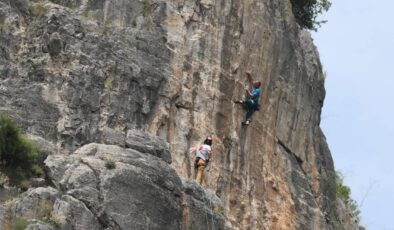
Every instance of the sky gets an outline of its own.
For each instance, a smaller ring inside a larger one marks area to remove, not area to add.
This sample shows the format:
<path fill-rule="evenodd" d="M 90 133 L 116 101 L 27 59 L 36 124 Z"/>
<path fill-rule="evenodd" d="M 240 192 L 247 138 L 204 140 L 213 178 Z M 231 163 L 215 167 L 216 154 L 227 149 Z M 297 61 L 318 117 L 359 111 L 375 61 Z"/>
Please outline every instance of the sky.
<path fill-rule="evenodd" d="M 327 138 L 334 160 L 335 166 L 344 176 L 344 183 L 350 187 L 352 192 L 352 198 L 359 203 L 361 211 L 361 223 L 369 230 L 394 230 L 394 73 L 394 0 L 332 0 L 332 9 L 321 18 L 328 20 L 317 33 L 311 34 L 319 51 L 322 63 L 327 74 L 325 84 L 327 93 L 323 111 L 321 125 Z"/>

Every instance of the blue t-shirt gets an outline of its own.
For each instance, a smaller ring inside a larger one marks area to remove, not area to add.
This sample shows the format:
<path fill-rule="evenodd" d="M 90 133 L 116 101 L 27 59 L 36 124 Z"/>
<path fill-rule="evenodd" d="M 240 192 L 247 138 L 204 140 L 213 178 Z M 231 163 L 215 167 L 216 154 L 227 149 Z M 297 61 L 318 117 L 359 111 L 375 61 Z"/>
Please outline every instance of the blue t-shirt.
<path fill-rule="evenodd" d="M 253 88 L 252 91 L 253 96 L 252 100 L 253 100 L 255 104 L 258 104 L 260 95 L 260 89 L 258 88 Z"/>

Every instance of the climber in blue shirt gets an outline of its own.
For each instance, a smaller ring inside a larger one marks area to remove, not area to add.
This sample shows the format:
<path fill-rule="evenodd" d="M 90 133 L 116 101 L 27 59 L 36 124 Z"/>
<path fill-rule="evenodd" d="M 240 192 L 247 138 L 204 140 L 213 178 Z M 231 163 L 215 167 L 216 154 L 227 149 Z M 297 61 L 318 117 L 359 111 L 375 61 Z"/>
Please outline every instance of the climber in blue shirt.
<path fill-rule="evenodd" d="M 259 104 L 260 90 L 261 82 L 259 81 L 254 81 L 252 77 L 250 72 L 248 71 L 246 74 L 253 87 L 250 89 L 246 86 L 245 89 L 247 95 L 247 99 L 245 100 L 237 100 L 233 102 L 244 105 L 245 110 L 247 111 L 246 113 L 246 117 L 244 122 L 241 123 L 244 125 L 249 125 L 251 121 L 252 116 L 255 111 L 259 110 Z"/>

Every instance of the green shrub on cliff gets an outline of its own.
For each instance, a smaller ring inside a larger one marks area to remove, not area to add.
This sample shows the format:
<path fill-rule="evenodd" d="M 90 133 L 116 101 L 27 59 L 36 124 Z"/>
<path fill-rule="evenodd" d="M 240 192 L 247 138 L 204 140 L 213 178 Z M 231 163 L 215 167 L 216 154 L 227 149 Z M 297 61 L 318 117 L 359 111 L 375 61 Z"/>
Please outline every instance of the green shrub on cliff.
<path fill-rule="evenodd" d="M 11 184 L 18 184 L 22 181 L 34 176 L 39 176 L 43 173 L 41 167 L 43 159 L 45 159 L 44 153 L 40 152 L 36 145 L 25 136 L 21 134 L 19 127 L 8 117 L 0 112 L 0 168 L 3 173 L 9 177 Z"/>
<path fill-rule="evenodd" d="M 330 0 L 291 0 L 293 13 L 299 25 L 303 28 L 309 29 L 312 30 L 316 30 L 321 24 L 327 22 L 325 21 L 317 21 L 317 19 L 318 15 L 324 12 L 328 11 L 332 4 Z"/>
<path fill-rule="evenodd" d="M 346 202 L 347 202 L 350 200 L 351 196 L 351 191 L 350 187 L 347 186 L 343 184 L 344 177 L 342 173 L 338 171 L 336 171 L 336 197 L 337 197 L 341 199 Z"/>
<path fill-rule="evenodd" d="M 338 197 L 344 201 L 346 201 L 347 202 L 350 198 L 350 188 L 347 186 L 343 184 L 343 177 L 341 173 L 339 172 L 337 172 L 337 178 L 336 193 L 337 197 Z"/>
<path fill-rule="evenodd" d="M 350 197 L 350 188 L 347 186 L 340 183 L 338 183 L 336 187 L 336 191 L 337 197 L 339 197 L 345 201 L 348 201 Z"/>
<path fill-rule="evenodd" d="M 360 222 L 360 208 L 357 202 L 351 198 L 351 188 L 343 184 L 343 176 L 340 172 L 336 172 L 337 177 L 336 188 L 336 194 L 337 198 L 341 199 L 347 206 L 351 215 L 354 220 L 358 223 Z"/>

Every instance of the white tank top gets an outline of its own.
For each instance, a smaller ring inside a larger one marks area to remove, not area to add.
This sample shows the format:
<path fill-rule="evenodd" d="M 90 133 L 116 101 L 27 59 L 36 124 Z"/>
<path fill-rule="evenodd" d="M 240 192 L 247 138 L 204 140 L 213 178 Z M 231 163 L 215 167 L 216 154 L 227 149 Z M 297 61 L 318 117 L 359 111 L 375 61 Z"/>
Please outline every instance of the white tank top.
<path fill-rule="evenodd" d="M 205 144 L 198 146 L 196 153 L 197 151 L 196 157 L 198 157 L 204 160 L 205 161 L 209 159 L 211 154 L 211 146 Z"/>

